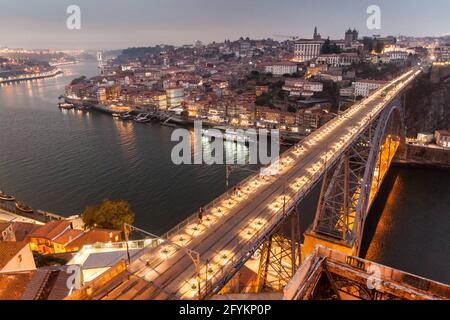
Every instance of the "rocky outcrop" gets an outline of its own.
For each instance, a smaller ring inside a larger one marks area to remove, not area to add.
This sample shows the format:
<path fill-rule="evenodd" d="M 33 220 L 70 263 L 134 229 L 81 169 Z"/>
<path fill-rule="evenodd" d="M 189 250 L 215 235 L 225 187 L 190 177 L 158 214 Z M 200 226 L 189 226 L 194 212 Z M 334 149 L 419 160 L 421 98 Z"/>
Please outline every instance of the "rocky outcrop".
<path fill-rule="evenodd" d="M 414 138 L 418 132 L 429 132 L 433 133 L 437 130 L 442 129 L 450 129 L 450 68 L 446 69 L 437 69 L 433 67 L 432 71 L 424 74 L 417 79 L 412 88 L 408 92 L 406 98 L 405 112 L 407 131 L 407 135 Z"/>

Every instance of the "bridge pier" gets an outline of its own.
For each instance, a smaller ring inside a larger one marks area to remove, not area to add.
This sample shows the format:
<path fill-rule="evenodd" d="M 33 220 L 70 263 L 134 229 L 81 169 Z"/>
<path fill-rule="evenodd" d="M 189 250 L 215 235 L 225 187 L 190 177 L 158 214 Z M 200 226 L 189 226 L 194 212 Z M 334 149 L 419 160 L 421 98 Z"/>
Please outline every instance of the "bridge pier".
<path fill-rule="evenodd" d="M 358 256 L 360 251 L 366 217 L 387 173 L 394 156 L 404 143 L 405 139 L 401 102 L 397 100 L 371 123 L 367 129 L 343 154 L 337 163 L 324 174 L 323 182 L 315 219 L 313 224 L 304 235 L 305 240 L 302 246 L 302 258 L 304 259 L 313 252 L 318 244 L 352 256 Z"/>
<path fill-rule="evenodd" d="M 266 290 L 277 291 L 281 291 L 287 284 L 296 272 L 301 263 L 300 234 L 299 211 L 296 209 L 286 222 L 277 229 L 262 246 L 256 286 L 257 292 L 262 292 Z"/>

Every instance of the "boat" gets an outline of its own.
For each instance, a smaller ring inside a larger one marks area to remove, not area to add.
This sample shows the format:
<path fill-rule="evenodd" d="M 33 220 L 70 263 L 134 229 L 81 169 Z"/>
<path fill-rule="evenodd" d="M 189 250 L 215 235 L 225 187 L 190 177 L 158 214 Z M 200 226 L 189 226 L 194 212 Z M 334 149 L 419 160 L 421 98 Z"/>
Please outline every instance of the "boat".
<path fill-rule="evenodd" d="M 221 139 L 232 142 L 246 144 L 252 142 L 256 142 L 258 141 L 254 138 L 250 136 L 245 134 L 244 132 L 236 131 L 232 129 L 228 128 L 223 132 L 222 130 L 217 127 L 216 127 L 211 130 L 205 129 L 202 130 L 203 135 L 207 137 L 212 137 Z"/>
<path fill-rule="evenodd" d="M 151 121 L 151 115 L 147 113 L 142 113 L 138 115 L 135 119 L 136 122 L 141 123 L 146 123 Z"/>
<path fill-rule="evenodd" d="M 25 213 L 33 213 L 34 210 L 30 207 L 22 203 L 18 202 L 17 203 L 16 201 L 15 206 L 17 209 L 18 210 Z"/>
<path fill-rule="evenodd" d="M 0 200 L 7 201 L 14 201 L 15 199 L 15 197 L 13 196 L 8 195 L 4 193 L 1 190 L 0 192 Z"/>
<path fill-rule="evenodd" d="M 123 120 L 132 120 L 134 118 L 132 114 L 129 112 L 125 112 L 127 113 L 120 114 L 119 117 Z"/>
<path fill-rule="evenodd" d="M 120 116 L 120 114 L 116 113 L 112 113 L 112 117 L 115 118 L 119 118 Z"/>
<path fill-rule="evenodd" d="M 174 128 L 178 128 L 178 125 L 171 123 L 165 122 L 161 122 L 161 125 Z"/>
<path fill-rule="evenodd" d="M 74 105 L 73 104 L 62 102 L 64 103 L 58 103 L 58 107 L 61 109 L 64 109 L 69 110 L 74 108 Z"/>

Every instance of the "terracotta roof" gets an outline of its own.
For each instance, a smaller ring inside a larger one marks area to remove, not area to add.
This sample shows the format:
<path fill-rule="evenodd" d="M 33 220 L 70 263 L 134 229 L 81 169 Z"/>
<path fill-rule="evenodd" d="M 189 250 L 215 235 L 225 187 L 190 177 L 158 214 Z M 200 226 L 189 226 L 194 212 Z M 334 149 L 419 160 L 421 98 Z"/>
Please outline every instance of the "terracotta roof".
<path fill-rule="evenodd" d="M 0 222 L 0 232 L 4 231 L 5 230 L 9 227 L 10 223 L 8 222 Z"/>
<path fill-rule="evenodd" d="M 28 271 L 30 272 L 10 273 L 0 274 L 0 300 L 19 300 L 24 292 L 34 273 L 34 271 Z"/>
<path fill-rule="evenodd" d="M 58 237 L 54 239 L 55 242 L 65 245 L 75 240 L 84 234 L 82 230 L 68 229 L 70 230 L 67 230 L 62 234 Z"/>
<path fill-rule="evenodd" d="M 34 273 L 26 288 L 24 293 L 21 298 L 21 300 L 61 300 L 67 296 L 70 290 L 67 285 L 67 280 L 74 273 L 68 272 L 68 266 L 57 266 L 53 267 L 46 267 L 37 269 Z"/>
<path fill-rule="evenodd" d="M 33 231 L 30 236 L 32 237 L 39 238 L 45 238 L 50 240 L 54 240 L 57 237 L 61 235 L 63 231 L 71 227 L 71 222 L 67 221 L 51 221 Z"/>
<path fill-rule="evenodd" d="M 16 241 L 27 241 L 31 233 L 35 230 L 41 226 L 39 225 L 30 223 L 18 222 L 14 222 L 13 224 L 13 228 L 15 235 Z"/>
<path fill-rule="evenodd" d="M 437 130 L 436 132 L 440 134 L 440 135 L 444 135 L 445 136 L 450 135 L 450 130 Z"/>
<path fill-rule="evenodd" d="M 93 244 L 99 242 L 103 243 L 112 242 L 116 242 L 115 237 L 119 235 L 119 241 L 121 232 L 119 231 L 113 230 L 97 229 L 93 229 L 78 238 L 67 244 L 67 246 L 72 247 L 76 247 L 80 248 L 85 245 Z"/>
<path fill-rule="evenodd" d="M 24 242 L 1 241 L 0 241 L 0 270 L 4 268 L 6 265 L 13 257 L 17 255 L 18 252 L 28 245 L 28 243 Z"/>

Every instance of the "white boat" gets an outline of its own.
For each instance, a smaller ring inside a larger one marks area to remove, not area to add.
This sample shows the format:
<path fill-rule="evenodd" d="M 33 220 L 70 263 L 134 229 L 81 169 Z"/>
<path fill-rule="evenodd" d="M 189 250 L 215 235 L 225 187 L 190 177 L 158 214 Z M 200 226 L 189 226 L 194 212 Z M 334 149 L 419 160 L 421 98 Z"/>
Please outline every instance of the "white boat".
<path fill-rule="evenodd" d="M 203 136 L 208 137 L 212 137 L 222 139 L 228 141 L 239 143 L 243 143 L 256 142 L 256 140 L 245 134 L 242 134 L 242 132 L 238 132 L 232 129 L 227 129 L 224 133 L 217 129 L 213 130 L 203 129 L 202 132 Z"/>
<path fill-rule="evenodd" d="M 59 103 L 58 106 L 60 109 L 64 109 L 69 110 L 74 108 L 74 105 L 69 103 Z"/>
<path fill-rule="evenodd" d="M 151 121 L 151 115 L 148 113 L 142 113 L 137 116 L 136 115 L 135 121 L 139 123 L 146 123 Z"/>
<path fill-rule="evenodd" d="M 229 141 L 234 141 L 238 143 L 243 143 L 256 142 L 256 140 L 252 138 L 248 135 L 244 133 L 243 133 L 242 129 L 240 132 L 239 130 L 227 129 L 224 135 L 226 140 Z"/>
<path fill-rule="evenodd" d="M 1 191 L 0 192 L 0 200 L 7 201 L 14 201 L 16 198 L 13 196 L 8 195 L 6 194 Z"/>

